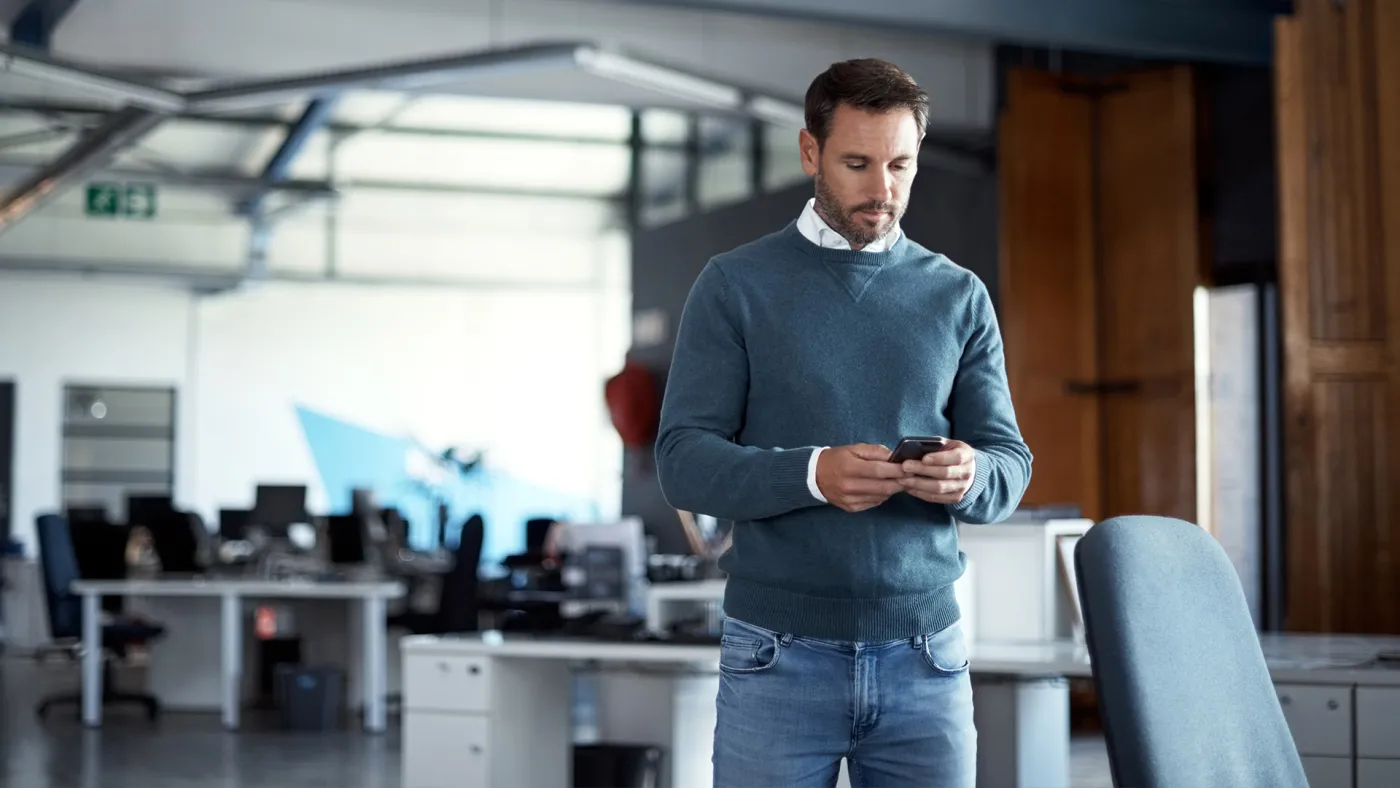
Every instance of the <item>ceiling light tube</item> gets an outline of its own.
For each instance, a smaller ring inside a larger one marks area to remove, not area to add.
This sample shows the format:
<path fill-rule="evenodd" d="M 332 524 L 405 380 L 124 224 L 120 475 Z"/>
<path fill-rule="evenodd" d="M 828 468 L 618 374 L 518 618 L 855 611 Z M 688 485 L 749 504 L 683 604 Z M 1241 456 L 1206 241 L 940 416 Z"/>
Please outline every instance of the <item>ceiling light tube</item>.
<path fill-rule="evenodd" d="M 590 47 L 580 47 L 576 53 L 576 62 L 586 71 L 598 77 L 657 91 L 678 99 L 694 102 L 718 109 L 735 110 L 742 105 L 742 94 L 737 88 L 678 70 L 634 59 L 618 53 Z"/>
<path fill-rule="evenodd" d="M 805 127 L 805 114 L 802 106 L 789 102 L 766 96 L 751 96 L 748 101 L 746 107 L 747 112 L 758 119 L 768 122 L 780 127 L 800 129 Z"/>

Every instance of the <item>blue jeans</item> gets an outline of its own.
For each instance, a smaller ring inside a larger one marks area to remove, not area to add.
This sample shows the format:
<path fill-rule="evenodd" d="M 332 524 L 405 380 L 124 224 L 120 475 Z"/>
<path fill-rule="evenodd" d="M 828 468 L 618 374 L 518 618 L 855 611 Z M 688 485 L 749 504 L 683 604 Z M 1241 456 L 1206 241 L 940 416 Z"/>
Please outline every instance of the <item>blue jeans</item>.
<path fill-rule="evenodd" d="M 730 618 L 723 623 L 713 764 L 715 788 L 812 788 L 835 785 L 842 757 L 846 758 L 852 788 L 900 787 L 973 788 L 975 781 L 976 735 L 966 643 L 957 623 L 933 634 L 882 643 L 832 642 L 774 632 Z"/>

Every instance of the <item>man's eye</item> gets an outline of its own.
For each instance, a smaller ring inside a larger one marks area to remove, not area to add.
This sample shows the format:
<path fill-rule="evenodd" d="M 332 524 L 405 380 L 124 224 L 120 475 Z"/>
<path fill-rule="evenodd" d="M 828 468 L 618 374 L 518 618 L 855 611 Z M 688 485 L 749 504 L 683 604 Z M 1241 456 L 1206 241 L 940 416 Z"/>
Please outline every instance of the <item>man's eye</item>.
<path fill-rule="evenodd" d="M 849 169 L 856 170 L 862 170 L 866 168 L 866 164 L 855 163 L 851 163 L 847 165 Z"/>

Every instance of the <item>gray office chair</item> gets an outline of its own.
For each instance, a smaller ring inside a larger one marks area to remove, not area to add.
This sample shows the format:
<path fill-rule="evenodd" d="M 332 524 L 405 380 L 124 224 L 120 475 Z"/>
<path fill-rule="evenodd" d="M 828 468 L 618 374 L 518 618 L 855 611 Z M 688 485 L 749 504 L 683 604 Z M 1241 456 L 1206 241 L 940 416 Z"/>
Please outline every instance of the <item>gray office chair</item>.
<path fill-rule="evenodd" d="M 1192 523 L 1161 517 L 1119 517 L 1098 524 L 1079 540 L 1075 550 L 1075 566 L 1089 654 L 1092 662 L 1114 785 L 1138 788 L 1308 788 L 1301 763 L 1275 692 L 1235 569 L 1215 539 Z"/>

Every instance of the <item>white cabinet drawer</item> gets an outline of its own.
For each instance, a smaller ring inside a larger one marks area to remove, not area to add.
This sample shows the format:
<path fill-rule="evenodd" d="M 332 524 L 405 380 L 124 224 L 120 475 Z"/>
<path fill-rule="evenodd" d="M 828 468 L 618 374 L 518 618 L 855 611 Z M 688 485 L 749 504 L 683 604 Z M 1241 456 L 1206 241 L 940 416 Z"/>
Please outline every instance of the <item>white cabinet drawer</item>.
<path fill-rule="evenodd" d="M 1356 788 L 1394 788 L 1400 785 L 1400 759 L 1382 759 L 1360 758 L 1356 760 Z"/>
<path fill-rule="evenodd" d="M 1374 688 L 1358 687 L 1356 691 L 1356 753 L 1358 758 L 1400 758 L 1400 688 Z"/>
<path fill-rule="evenodd" d="M 403 715 L 403 788 L 490 788 L 488 717 L 482 716 L 409 711 Z"/>
<path fill-rule="evenodd" d="M 425 654 L 406 656 L 403 669 L 403 705 L 405 709 L 467 712 L 488 712 L 491 707 L 492 662 L 490 658 L 471 656 L 442 656 Z"/>
<path fill-rule="evenodd" d="M 1303 768 L 1310 788 L 1352 788 L 1352 760 L 1348 758 L 1311 756 L 1301 758 Z"/>
<path fill-rule="evenodd" d="M 1353 750 L 1352 719 L 1352 687 L 1329 685 L 1280 685 L 1275 686 L 1281 706 L 1300 756 L 1324 756 L 1351 757 Z"/>

